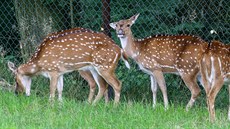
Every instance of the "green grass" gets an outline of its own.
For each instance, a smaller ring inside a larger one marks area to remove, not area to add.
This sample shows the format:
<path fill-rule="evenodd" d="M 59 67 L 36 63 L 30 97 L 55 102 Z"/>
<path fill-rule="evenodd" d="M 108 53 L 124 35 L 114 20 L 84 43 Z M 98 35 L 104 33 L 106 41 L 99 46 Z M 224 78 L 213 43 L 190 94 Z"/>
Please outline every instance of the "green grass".
<path fill-rule="evenodd" d="M 221 129 L 226 128 L 226 129 L 230 128 L 229 120 L 227 122 L 227 110 L 217 110 L 217 121 L 213 124 L 210 123 L 208 119 L 208 113 L 205 107 L 196 107 L 192 109 L 188 112 L 185 111 L 184 106 L 175 106 L 171 105 L 169 109 L 165 111 L 162 105 L 160 103 L 154 110 L 151 105 L 152 104 L 147 104 L 135 102 L 121 102 L 119 106 L 115 106 L 111 103 L 106 105 L 102 101 L 95 106 L 90 105 L 85 102 L 80 102 L 76 100 L 66 100 L 66 98 L 61 106 L 57 101 L 53 105 L 48 102 L 48 97 L 37 97 L 33 95 L 29 97 L 21 96 L 16 97 L 11 92 L 6 92 L 0 91 L 0 100 L 0 128 L 8 129 L 21 128 L 25 129 L 30 128 L 35 128 L 37 129 L 42 128 L 55 129 L 62 128 L 60 129 L 73 128 L 96 128 L 100 129 L 104 128 L 106 129 L 110 128 L 112 129 L 135 128 L 139 128 L 143 129 L 147 128 L 168 129 L 188 129 L 192 128 L 193 129 L 199 128 L 205 129 L 210 128 L 214 129 L 221 128 Z"/>

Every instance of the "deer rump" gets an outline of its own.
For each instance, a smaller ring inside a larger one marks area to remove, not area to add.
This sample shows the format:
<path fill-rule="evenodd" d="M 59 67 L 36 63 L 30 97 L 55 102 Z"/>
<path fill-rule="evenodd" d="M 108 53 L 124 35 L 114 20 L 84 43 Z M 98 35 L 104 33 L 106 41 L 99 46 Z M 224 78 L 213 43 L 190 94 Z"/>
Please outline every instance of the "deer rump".
<path fill-rule="evenodd" d="M 230 71 L 229 67 L 230 63 L 230 57 L 229 59 L 230 53 L 228 46 L 218 41 L 212 41 L 209 45 L 203 56 L 200 61 L 200 69 L 203 85 L 204 88 L 207 96 L 207 102 L 210 118 L 211 122 L 214 122 L 215 118 L 215 108 L 214 103 L 215 105 L 215 100 L 216 96 L 222 87 L 224 83 L 228 84 L 230 87 L 229 83 L 230 77 Z M 229 108 L 229 116 L 228 116 L 230 120 L 230 106 Z"/>

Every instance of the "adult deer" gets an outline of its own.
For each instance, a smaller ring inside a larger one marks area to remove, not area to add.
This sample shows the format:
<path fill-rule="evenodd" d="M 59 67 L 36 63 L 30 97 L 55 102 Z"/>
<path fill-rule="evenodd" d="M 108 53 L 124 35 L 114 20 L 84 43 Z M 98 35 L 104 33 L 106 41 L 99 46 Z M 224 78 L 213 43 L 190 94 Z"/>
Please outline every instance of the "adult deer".
<path fill-rule="evenodd" d="M 88 83 L 90 88 L 90 91 L 88 97 L 88 102 L 91 103 L 92 103 L 93 98 L 95 94 L 96 87 L 96 83 L 90 71 L 91 70 L 78 70 L 81 77 L 85 79 Z M 59 32 L 55 32 L 48 35 L 44 40 L 44 41 L 47 40 L 54 38 L 59 37 L 66 34 L 72 33 L 76 33 L 82 31 L 86 31 L 93 32 L 92 30 L 85 28 L 78 27 L 76 28 L 65 30 L 63 30 Z M 109 100 L 108 94 L 107 92 L 107 88 L 106 91 L 104 94 L 105 98 L 105 102 L 108 102 Z M 102 87 L 107 87 L 107 83 L 103 80 L 101 80 L 100 83 L 101 86 L 102 84 Z"/>
<path fill-rule="evenodd" d="M 206 51 L 200 61 L 200 67 L 203 85 L 207 96 L 207 102 L 209 113 L 210 118 L 211 122 L 214 122 L 215 120 L 215 107 L 214 105 L 216 96 L 222 87 L 225 81 L 228 85 L 230 89 L 230 52 L 229 47 L 218 41 L 212 41 L 208 47 Z M 230 107 L 229 105 L 228 118 L 230 121 Z"/>
<path fill-rule="evenodd" d="M 88 29 L 76 28 L 74 29 L 66 30 L 64 33 L 62 32 L 53 33 L 47 36 L 40 45 L 35 52 L 30 60 L 26 63 L 20 66 L 16 69 L 13 63 L 8 63 L 10 69 L 15 73 L 16 77 L 16 87 L 15 92 L 21 92 L 26 91 L 26 95 L 30 95 L 31 77 L 37 74 L 41 74 L 50 79 L 50 98 L 52 101 L 55 95 L 56 87 L 58 90 L 58 99 L 62 101 L 63 79 L 63 74 L 76 70 L 86 71 L 90 71 L 94 79 L 99 87 L 99 91 L 94 101 L 95 104 L 102 96 L 106 89 L 105 85 L 105 81 L 110 84 L 113 88 L 115 92 L 115 103 L 119 102 L 121 86 L 120 81 L 116 77 L 114 73 L 116 67 L 119 60 L 123 55 L 122 51 L 114 42 L 111 38 L 102 33 L 95 32 Z M 127 61 L 123 58 L 127 65 L 128 65 Z"/>
<path fill-rule="evenodd" d="M 122 47 L 127 55 L 136 61 L 142 71 L 150 75 L 151 83 L 151 87 L 153 94 L 153 106 L 155 106 L 156 102 L 157 82 L 162 92 L 164 100 L 164 104 L 167 109 L 168 103 L 167 90 L 164 78 L 162 73 L 170 73 L 179 74 L 191 92 L 191 98 L 186 107 L 187 111 L 191 107 L 192 107 L 196 99 L 200 92 L 200 89 L 196 81 L 198 72 L 199 72 L 199 67 L 198 60 L 206 47 L 204 47 L 208 44 L 198 37 L 192 36 L 183 35 L 169 36 L 151 36 L 144 39 L 135 39 L 132 34 L 131 27 L 135 22 L 140 14 L 137 14 L 128 19 L 117 21 L 119 22 L 110 23 L 111 27 L 116 30 L 116 33 L 120 40 Z"/>
<path fill-rule="evenodd" d="M 96 87 L 96 83 L 90 71 L 91 70 L 78 70 L 81 77 L 85 79 L 88 83 L 89 84 L 90 90 L 88 97 L 88 102 L 91 103 L 92 103 L 93 98 L 95 94 Z M 93 32 L 92 30 L 85 28 L 78 27 L 76 28 L 65 30 L 63 30 L 59 32 L 55 32 L 48 35 L 44 40 L 44 41 L 47 40 L 52 39 L 57 37 L 61 37 L 59 36 L 71 33 L 76 33 L 82 31 L 86 31 Z M 107 88 L 106 91 L 104 94 L 105 98 L 105 102 L 108 102 L 109 100 L 108 94 L 107 92 Z M 100 85 L 102 85 L 102 87 L 107 87 L 106 81 L 102 80 L 100 81 Z"/>

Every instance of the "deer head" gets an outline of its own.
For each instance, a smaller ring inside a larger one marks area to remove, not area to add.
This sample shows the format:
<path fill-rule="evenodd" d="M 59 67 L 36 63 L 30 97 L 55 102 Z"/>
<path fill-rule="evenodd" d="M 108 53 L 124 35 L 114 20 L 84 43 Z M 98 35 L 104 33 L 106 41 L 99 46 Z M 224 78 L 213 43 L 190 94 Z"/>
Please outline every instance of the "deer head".
<path fill-rule="evenodd" d="M 124 38 L 128 35 L 131 35 L 132 34 L 131 29 L 130 29 L 133 24 L 134 24 L 137 19 L 139 15 L 140 14 L 137 14 L 135 15 L 130 18 L 126 20 L 120 20 L 119 22 L 115 22 L 111 23 L 110 24 L 111 27 L 116 30 L 116 33 L 119 38 Z"/>
<path fill-rule="evenodd" d="M 30 96 L 30 92 L 31 78 L 28 76 L 26 76 L 20 73 L 20 71 L 18 71 L 14 64 L 15 63 L 13 63 L 9 61 L 8 64 L 9 69 L 14 73 L 16 82 L 15 89 L 15 93 L 16 95 L 20 93 L 20 94 L 24 92 L 25 91 L 26 91 L 26 95 L 29 96 Z"/>

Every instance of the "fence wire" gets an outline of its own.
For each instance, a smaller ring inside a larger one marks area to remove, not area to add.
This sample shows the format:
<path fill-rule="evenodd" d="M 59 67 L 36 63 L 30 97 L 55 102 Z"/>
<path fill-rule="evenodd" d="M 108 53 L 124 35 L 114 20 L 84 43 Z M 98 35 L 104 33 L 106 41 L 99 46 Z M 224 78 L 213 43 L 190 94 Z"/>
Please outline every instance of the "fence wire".
<path fill-rule="evenodd" d="M 45 36 L 49 33 L 75 27 L 82 27 L 91 29 L 97 31 L 103 31 L 109 35 L 111 34 L 116 43 L 119 44 L 119 40 L 115 35 L 113 30 L 109 28 L 108 23 L 131 17 L 134 14 L 140 13 L 138 20 L 132 28 L 133 34 L 138 38 L 143 38 L 150 35 L 161 34 L 191 34 L 199 36 L 205 40 L 209 41 L 214 39 L 219 40 L 225 43 L 230 43 L 229 39 L 230 35 L 230 0 L 144 0 L 62 0 L 4 0 L 0 6 L 0 40 L 1 72 L 0 76 L 2 85 L 14 85 L 13 75 L 8 69 L 6 64 L 9 59 L 18 65 L 26 62 Z M 127 91 L 126 95 L 127 95 L 131 98 L 130 94 L 141 94 L 134 97 L 146 98 L 146 96 L 151 98 L 151 94 L 149 86 L 150 84 L 148 77 L 140 72 L 136 68 L 125 73 L 126 69 L 122 67 L 117 70 L 118 77 L 123 81 L 123 92 Z M 73 97 L 85 98 L 88 92 L 87 83 L 75 73 L 71 73 L 65 77 L 65 85 L 68 85 L 66 89 L 66 94 L 70 94 L 67 91 L 74 92 Z M 32 84 L 37 94 L 49 94 L 48 93 L 48 81 L 39 78 Z M 180 85 L 181 80 L 175 76 L 171 76 L 165 81 L 168 81 L 167 85 Z M 147 87 L 140 91 L 140 86 Z M 45 87 L 39 86 L 44 83 Z M 45 93 L 41 91 L 46 89 Z"/>

